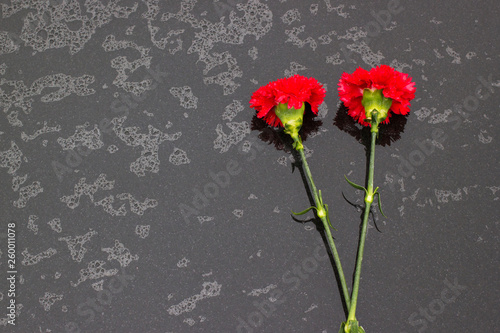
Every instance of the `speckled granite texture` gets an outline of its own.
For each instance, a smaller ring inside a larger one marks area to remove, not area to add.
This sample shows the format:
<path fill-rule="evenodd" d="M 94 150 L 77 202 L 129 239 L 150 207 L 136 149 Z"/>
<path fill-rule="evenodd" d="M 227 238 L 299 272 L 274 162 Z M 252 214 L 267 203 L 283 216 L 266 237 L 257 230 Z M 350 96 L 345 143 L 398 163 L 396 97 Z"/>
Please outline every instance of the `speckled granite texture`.
<path fill-rule="evenodd" d="M 0 24 L 0 180 L 0 332 L 216 332 L 279 332 L 336 333 L 345 315 L 332 263 L 311 214 L 296 222 L 289 213 L 309 207 L 308 189 L 282 134 L 261 125 L 247 101 L 259 86 L 294 73 L 315 78 L 328 89 L 318 117 L 305 121 L 305 143 L 315 181 L 331 211 L 336 241 L 349 284 L 352 280 L 363 196 L 345 182 L 344 175 L 361 184 L 365 179 L 366 157 L 363 133 L 347 118 L 336 93 L 341 72 L 387 64 L 412 76 L 418 89 L 408 118 L 399 118 L 383 129 L 376 155 L 375 184 L 380 185 L 386 218 L 375 211 L 368 231 L 357 316 L 367 332 L 499 332 L 499 174 L 500 78 L 498 1 L 411 1 L 185 0 L 2 0 Z M 15 226 L 16 262 L 9 267 L 9 222 Z M 15 326 L 9 323 L 10 301 L 15 299 Z"/>

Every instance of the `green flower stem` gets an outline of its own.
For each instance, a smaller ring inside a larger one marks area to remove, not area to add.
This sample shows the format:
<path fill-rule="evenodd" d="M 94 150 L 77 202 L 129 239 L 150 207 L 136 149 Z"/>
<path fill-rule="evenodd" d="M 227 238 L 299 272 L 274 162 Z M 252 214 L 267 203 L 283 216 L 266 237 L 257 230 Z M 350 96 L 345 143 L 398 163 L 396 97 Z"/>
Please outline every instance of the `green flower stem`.
<path fill-rule="evenodd" d="M 370 162 L 369 160 L 368 180 L 367 189 L 365 197 L 365 208 L 363 217 L 361 233 L 358 251 L 354 281 L 350 308 L 347 322 L 356 320 L 355 314 L 356 310 L 361 272 L 361 267 L 363 256 L 366 237 L 367 227 L 371 204 L 372 204 L 374 197 L 374 187 L 373 183 L 374 173 L 375 145 L 378 132 L 378 127 L 377 118 L 375 115 L 375 120 L 372 122 L 371 139 Z"/>
<path fill-rule="evenodd" d="M 315 202 L 317 210 L 317 216 L 320 217 L 324 227 L 329 245 L 332 252 L 337 271 L 340 279 L 342 290 L 345 302 L 348 310 L 349 310 L 351 305 L 350 298 L 342 267 L 340 260 L 330 229 L 326 214 L 325 209 L 322 204 L 312 177 L 304 152 L 303 148 L 298 148 L 300 149 L 296 149 L 299 153 L 301 157 L 303 166 L 312 189 Z"/>

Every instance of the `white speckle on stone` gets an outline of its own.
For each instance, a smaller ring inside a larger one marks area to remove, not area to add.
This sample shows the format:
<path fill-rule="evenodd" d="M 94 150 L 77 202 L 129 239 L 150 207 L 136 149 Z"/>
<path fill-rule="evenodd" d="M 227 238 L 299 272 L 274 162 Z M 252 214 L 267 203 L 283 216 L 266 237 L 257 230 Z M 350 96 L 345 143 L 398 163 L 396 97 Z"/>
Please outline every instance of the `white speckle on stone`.
<path fill-rule="evenodd" d="M 242 211 L 244 210 L 238 209 L 234 209 L 236 210 L 232 210 L 234 211 L 232 212 L 234 216 L 238 217 L 236 218 L 240 218 L 242 217 L 244 212 Z"/>

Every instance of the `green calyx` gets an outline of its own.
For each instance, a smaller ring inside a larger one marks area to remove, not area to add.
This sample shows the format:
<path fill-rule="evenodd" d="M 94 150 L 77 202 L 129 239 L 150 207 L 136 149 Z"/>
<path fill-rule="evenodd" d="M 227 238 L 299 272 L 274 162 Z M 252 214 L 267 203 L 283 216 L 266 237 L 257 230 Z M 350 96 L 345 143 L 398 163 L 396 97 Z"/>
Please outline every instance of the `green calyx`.
<path fill-rule="evenodd" d="M 294 142 L 292 147 L 298 150 L 303 148 L 302 142 L 300 137 L 298 133 L 303 123 L 303 116 L 305 108 L 305 104 L 303 102 L 300 109 L 288 108 L 288 104 L 281 103 L 276 106 L 275 113 L 278 116 L 285 128 L 284 132 L 291 136 Z"/>
<path fill-rule="evenodd" d="M 370 89 L 364 89 L 363 93 L 362 104 L 365 109 L 366 121 L 372 123 L 372 131 L 378 132 L 378 124 L 386 119 L 388 115 L 388 112 L 392 104 L 392 99 L 390 98 L 384 97 L 381 89 L 372 90 Z"/>
<path fill-rule="evenodd" d="M 349 320 L 346 322 L 342 323 L 339 333 L 365 333 L 365 331 L 360 325 L 359 327 L 359 322 L 356 320 Z"/>

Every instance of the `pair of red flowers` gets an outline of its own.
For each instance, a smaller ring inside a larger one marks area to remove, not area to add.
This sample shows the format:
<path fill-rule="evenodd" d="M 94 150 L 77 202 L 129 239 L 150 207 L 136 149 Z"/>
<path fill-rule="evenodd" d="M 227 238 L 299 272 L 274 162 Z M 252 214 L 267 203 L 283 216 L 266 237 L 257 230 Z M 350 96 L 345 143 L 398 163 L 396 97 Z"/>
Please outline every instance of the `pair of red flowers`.
<path fill-rule="evenodd" d="M 399 72 L 387 65 L 382 65 L 367 71 L 361 68 L 356 69 L 353 74 L 343 73 L 338 85 L 340 99 L 349 110 L 348 114 L 364 126 L 371 126 L 367 119 L 363 103 L 363 96 L 371 92 L 381 91 L 384 98 L 392 102 L 387 112 L 387 116 L 382 122 L 387 124 L 392 113 L 404 115 L 409 113 L 410 102 L 415 96 L 415 84 L 407 74 Z M 298 75 L 278 80 L 259 88 L 252 96 L 250 101 L 251 107 L 257 109 L 257 116 L 264 119 L 269 125 L 276 127 L 283 127 L 282 123 L 275 113 L 276 106 L 280 104 L 287 104 L 289 108 L 300 109 L 305 101 L 309 103 L 314 114 L 318 114 L 318 106 L 323 102 L 326 92 L 322 85 L 314 78 L 308 78 Z"/>

